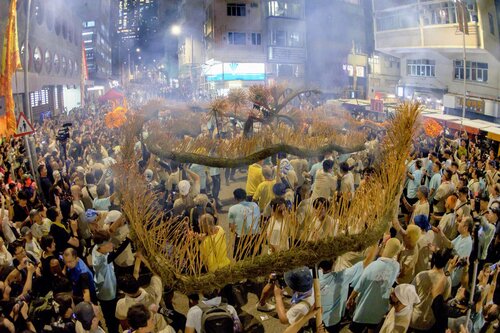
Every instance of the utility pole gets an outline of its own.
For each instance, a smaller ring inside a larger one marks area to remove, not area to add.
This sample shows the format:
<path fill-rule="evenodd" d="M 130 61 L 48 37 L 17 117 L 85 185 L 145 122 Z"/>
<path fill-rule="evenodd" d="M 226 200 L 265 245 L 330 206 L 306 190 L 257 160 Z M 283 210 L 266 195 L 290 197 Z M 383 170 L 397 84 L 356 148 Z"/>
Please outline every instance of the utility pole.
<path fill-rule="evenodd" d="M 29 65 L 29 34 L 30 28 L 31 6 L 31 0 L 26 0 L 27 2 L 26 22 L 25 33 L 24 58 L 24 96 L 25 112 L 29 122 L 33 123 L 33 116 L 30 102 L 29 79 L 28 75 Z M 37 181 L 37 184 L 39 184 L 38 180 L 38 176 L 35 169 L 34 164 L 36 160 L 34 145 L 34 138 L 28 138 L 28 136 L 25 136 L 25 144 L 28 155 L 32 177 Z"/>
<path fill-rule="evenodd" d="M 459 29 L 462 33 L 463 53 L 463 94 L 462 109 L 461 128 L 463 132 L 463 119 L 465 118 L 466 108 L 467 86 L 467 58 L 466 43 L 466 39 L 465 34 L 469 35 L 468 25 L 468 21 L 467 17 L 468 9 L 466 3 L 460 0 L 456 0 L 456 8 L 457 20 L 459 25 Z M 470 70 L 472 71 L 472 67 Z"/>

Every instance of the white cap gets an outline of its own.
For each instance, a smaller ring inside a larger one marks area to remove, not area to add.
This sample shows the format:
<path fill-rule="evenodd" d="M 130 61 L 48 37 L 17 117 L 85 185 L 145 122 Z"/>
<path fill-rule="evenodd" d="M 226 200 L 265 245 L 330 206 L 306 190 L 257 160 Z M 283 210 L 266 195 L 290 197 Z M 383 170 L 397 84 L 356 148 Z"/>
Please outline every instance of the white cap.
<path fill-rule="evenodd" d="M 105 221 L 104 219 L 104 224 L 110 224 L 115 222 L 119 219 L 121 218 L 122 214 L 121 212 L 115 210 L 111 210 L 106 216 Z"/>
<path fill-rule="evenodd" d="M 189 192 L 191 186 L 189 182 L 190 181 L 185 180 L 181 180 L 178 184 L 179 192 L 182 195 L 187 195 Z"/>

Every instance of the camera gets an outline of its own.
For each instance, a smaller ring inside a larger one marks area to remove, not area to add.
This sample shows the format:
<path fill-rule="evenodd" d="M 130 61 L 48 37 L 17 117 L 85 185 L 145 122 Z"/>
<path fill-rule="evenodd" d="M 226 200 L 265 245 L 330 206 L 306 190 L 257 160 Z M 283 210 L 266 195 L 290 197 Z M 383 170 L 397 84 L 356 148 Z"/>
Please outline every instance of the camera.
<path fill-rule="evenodd" d="M 56 139 L 61 142 L 64 142 L 68 140 L 70 136 L 69 131 L 69 127 L 73 126 L 72 125 L 72 123 L 64 123 L 62 126 L 62 128 L 58 130 L 57 134 Z"/>
<path fill-rule="evenodd" d="M 457 267 L 465 267 L 467 264 L 467 258 L 460 258 L 457 263 L 456 266 Z"/>

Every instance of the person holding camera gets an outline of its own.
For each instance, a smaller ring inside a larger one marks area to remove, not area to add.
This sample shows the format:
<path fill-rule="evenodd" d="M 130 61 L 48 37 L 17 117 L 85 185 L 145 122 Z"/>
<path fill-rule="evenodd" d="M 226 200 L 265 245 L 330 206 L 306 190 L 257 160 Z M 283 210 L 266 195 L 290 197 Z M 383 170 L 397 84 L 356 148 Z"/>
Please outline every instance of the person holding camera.
<path fill-rule="evenodd" d="M 457 268 L 453 270 L 450 270 L 452 283 L 452 287 L 457 287 L 461 282 L 463 271 L 463 262 L 471 255 L 473 244 L 473 240 L 471 235 L 474 224 L 471 217 L 463 218 L 460 223 L 457 223 L 459 235 L 455 239 L 451 241 L 446 237 L 441 229 L 434 227 L 432 229 L 437 236 L 441 239 L 445 248 L 452 249 L 455 256 L 459 258 Z"/>

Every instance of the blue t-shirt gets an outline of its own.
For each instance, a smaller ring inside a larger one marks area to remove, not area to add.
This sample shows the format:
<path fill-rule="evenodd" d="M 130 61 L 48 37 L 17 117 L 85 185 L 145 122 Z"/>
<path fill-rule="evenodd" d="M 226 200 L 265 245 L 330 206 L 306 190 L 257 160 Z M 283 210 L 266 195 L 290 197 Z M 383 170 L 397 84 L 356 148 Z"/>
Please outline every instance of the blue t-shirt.
<path fill-rule="evenodd" d="M 95 272 L 94 281 L 96 286 L 97 296 L 99 300 L 107 301 L 115 299 L 116 295 L 117 283 L 113 263 L 107 263 L 109 253 L 105 254 L 100 253 L 97 249 L 99 247 L 94 246 L 92 253 L 92 264 Z"/>
<path fill-rule="evenodd" d="M 96 290 L 92 272 L 90 270 L 84 262 L 79 258 L 77 264 L 73 269 L 67 269 L 67 275 L 72 284 L 73 294 L 76 296 L 83 296 L 83 286 L 85 283 L 88 287 L 92 299 L 96 299 Z M 86 273 L 85 282 L 82 280 L 82 276 Z"/>
<path fill-rule="evenodd" d="M 407 194 L 408 198 L 416 198 L 416 196 L 418 188 L 421 184 L 422 175 L 423 175 L 421 170 L 416 170 L 412 172 L 414 179 L 408 179 L 407 190 Z"/>
<path fill-rule="evenodd" d="M 325 274 L 319 273 L 321 296 L 321 300 L 323 312 L 322 318 L 324 323 L 327 327 L 338 324 L 342 318 L 344 314 L 348 297 L 349 285 L 352 285 L 357 276 L 361 276 L 363 269 L 363 262 L 359 262 L 351 267 L 339 272 L 332 272 Z"/>
<path fill-rule="evenodd" d="M 207 175 L 205 171 L 206 171 L 206 167 L 202 165 L 196 164 L 192 164 L 190 168 L 191 171 L 197 174 L 200 178 L 200 190 L 205 190 L 206 188 Z"/>
<path fill-rule="evenodd" d="M 460 258 L 464 258 L 469 257 L 472 251 L 473 241 L 470 235 L 466 237 L 463 237 L 459 234 L 452 242 L 454 250 L 459 257 Z M 452 286 L 455 287 L 460 284 L 462 275 L 464 270 L 463 267 L 457 267 L 451 274 Z"/>
<path fill-rule="evenodd" d="M 389 309 L 389 300 L 392 287 L 399 273 L 400 267 L 398 262 L 392 259 L 382 257 L 372 263 L 365 268 L 359 281 L 354 289 L 359 293 L 356 308 L 354 315 L 354 321 L 358 323 L 371 324 L 379 324 Z"/>
<path fill-rule="evenodd" d="M 434 193 L 433 191 L 432 195 L 429 195 L 429 202 L 432 202 L 433 199 L 439 186 L 441 183 L 441 174 L 438 172 L 432 176 L 429 182 L 429 191 L 434 188 Z"/>
<path fill-rule="evenodd" d="M 260 211 L 259 206 L 254 202 L 250 202 L 244 201 L 235 205 L 234 205 L 229 208 L 228 214 L 229 224 L 236 224 L 236 232 L 238 236 L 247 235 L 251 233 L 254 234 L 258 232 L 259 227 L 260 215 Z"/>

